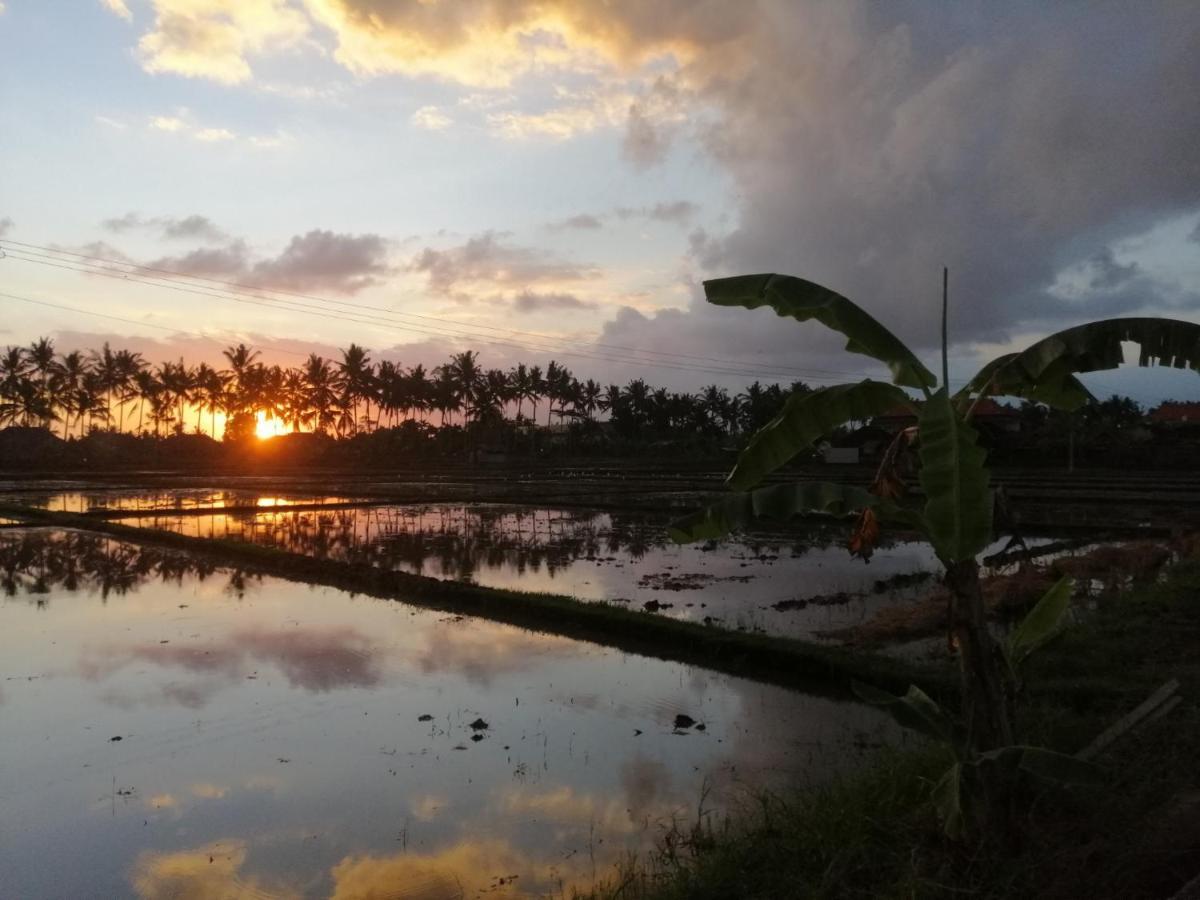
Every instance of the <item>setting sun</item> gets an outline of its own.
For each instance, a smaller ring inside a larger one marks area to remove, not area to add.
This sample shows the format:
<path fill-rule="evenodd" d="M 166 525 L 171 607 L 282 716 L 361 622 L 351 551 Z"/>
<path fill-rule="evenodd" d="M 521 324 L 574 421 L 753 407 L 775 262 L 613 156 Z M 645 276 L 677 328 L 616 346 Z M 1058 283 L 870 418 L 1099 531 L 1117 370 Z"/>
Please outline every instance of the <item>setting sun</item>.
<path fill-rule="evenodd" d="M 259 411 L 256 415 L 256 419 L 255 434 L 258 439 L 263 440 L 287 433 L 287 428 L 284 422 L 274 417 L 269 418 L 265 412 Z"/>

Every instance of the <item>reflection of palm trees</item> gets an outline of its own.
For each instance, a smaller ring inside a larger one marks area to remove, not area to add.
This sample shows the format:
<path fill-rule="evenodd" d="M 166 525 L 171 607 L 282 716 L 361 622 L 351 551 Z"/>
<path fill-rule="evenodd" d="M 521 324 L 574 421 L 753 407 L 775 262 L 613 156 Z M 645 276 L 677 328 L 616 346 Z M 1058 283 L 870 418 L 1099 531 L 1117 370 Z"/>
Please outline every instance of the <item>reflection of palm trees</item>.
<path fill-rule="evenodd" d="M 113 594 L 123 595 L 152 580 L 180 583 L 186 578 L 207 579 L 219 570 L 211 561 L 183 553 L 129 544 L 103 536 L 79 532 L 14 531 L 0 533 L 0 589 L 9 597 L 22 593 L 45 594 L 58 587 L 72 592 L 81 588 L 100 593 L 102 599 Z M 244 583 L 244 575 L 234 569 L 229 578 Z"/>

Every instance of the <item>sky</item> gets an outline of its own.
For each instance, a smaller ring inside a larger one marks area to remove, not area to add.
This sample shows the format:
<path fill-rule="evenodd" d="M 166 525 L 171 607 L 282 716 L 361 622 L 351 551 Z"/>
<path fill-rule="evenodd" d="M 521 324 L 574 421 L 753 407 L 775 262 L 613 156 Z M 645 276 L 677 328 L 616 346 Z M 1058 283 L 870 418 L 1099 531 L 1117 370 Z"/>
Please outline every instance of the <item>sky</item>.
<path fill-rule="evenodd" d="M 665 0 L 1 0 L 0 38 L 0 346 L 52 335 L 62 350 L 111 342 L 156 359 L 218 360 L 221 347 L 243 340 L 282 364 L 358 342 L 377 358 L 435 365 L 457 349 L 477 348 L 486 367 L 557 360 L 606 384 L 640 377 L 678 389 L 798 378 L 815 385 L 884 374 L 868 359 L 843 353 L 835 335 L 760 311 L 717 309 L 703 302 L 703 279 L 769 270 L 813 279 L 852 298 L 915 346 L 935 370 L 942 265 L 950 268 L 952 379 L 965 379 L 986 359 L 1073 324 L 1110 315 L 1164 315 L 1200 322 L 1200 10 L 1194 2 L 1054 4 Z M 1144 402 L 1200 398 L 1196 373 L 1122 370 L 1088 380 L 1097 393 L 1123 392 Z M 111 277 L 121 261 L 213 280 L 182 287 L 178 277 Z"/>

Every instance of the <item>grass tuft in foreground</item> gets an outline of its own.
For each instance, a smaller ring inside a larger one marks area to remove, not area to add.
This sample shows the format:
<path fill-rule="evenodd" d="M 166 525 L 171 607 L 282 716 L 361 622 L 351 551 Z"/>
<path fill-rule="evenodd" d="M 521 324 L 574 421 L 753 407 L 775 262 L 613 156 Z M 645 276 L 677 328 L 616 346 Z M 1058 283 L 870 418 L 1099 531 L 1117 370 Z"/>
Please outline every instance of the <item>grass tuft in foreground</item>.
<path fill-rule="evenodd" d="M 671 837 L 655 854 L 627 867 L 594 894 L 595 900 L 704 900 L 708 898 L 861 897 L 932 898 L 1167 898 L 1200 872 L 1200 681 L 1200 562 L 1185 562 L 1170 570 L 1164 581 L 1113 597 L 1044 651 L 1030 667 L 1018 721 L 1024 741 L 1074 753 L 1171 677 L 1180 680 L 1183 702 L 1168 715 L 1134 730 L 1098 760 L 1108 776 L 1104 785 L 1085 789 L 1044 787 L 1013 809 L 1018 825 L 1011 837 L 958 844 L 945 840 L 928 801 L 930 782 L 946 765 L 935 749 L 885 751 L 865 769 L 825 786 L 760 798 L 758 808 L 743 811 L 732 825 Z"/>

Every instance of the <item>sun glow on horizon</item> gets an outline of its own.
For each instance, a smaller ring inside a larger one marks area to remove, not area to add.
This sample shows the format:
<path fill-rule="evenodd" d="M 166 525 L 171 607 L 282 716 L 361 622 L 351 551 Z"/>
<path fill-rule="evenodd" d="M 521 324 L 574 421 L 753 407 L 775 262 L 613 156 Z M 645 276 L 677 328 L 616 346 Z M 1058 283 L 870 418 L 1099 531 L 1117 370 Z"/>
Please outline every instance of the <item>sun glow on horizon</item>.
<path fill-rule="evenodd" d="M 255 435 L 260 440 L 264 440 L 287 433 L 287 428 L 284 422 L 274 417 L 269 418 L 264 411 L 257 411 L 256 418 Z"/>

